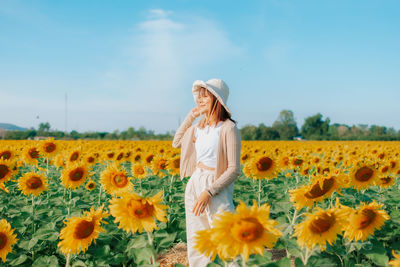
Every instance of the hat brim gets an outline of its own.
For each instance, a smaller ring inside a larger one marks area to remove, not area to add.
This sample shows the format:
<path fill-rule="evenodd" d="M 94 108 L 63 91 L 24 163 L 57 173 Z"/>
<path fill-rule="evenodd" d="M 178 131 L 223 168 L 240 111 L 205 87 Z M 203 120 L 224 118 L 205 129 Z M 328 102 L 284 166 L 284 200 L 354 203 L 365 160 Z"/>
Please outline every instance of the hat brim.
<path fill-rule="evenodd" d="M 197 104 L 197 101 L 199 93 L 200 88 L 203 87 L 205 88 L 212 93 L 226 110 L 229 114 L 231 117 L 231 113 L 225 102 L 223 100 L 220 95 L 216 93 L 212 86 L 201 80 L 197 80 L 193 83 L 192 90 L 192 91 L 195 103 Z"/>

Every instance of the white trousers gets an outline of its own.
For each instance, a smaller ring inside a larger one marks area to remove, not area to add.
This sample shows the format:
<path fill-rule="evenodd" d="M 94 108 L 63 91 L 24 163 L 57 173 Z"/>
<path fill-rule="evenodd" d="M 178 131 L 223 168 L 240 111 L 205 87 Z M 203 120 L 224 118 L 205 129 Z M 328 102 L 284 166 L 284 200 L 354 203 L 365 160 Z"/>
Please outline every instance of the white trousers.
<path fill-rule="evenodd" d="M 211 257 L 207 257 L 199 252 L 194 248 L 194 238 L 196 231 L 207 229 L 211 228 L 214 215 L 226 211 L 234 212 L 233 195 L 233 184 L 222 190 L 215 196 L 211 197 L 210 201 L 203 213 L 198 216 L 194 216 L 193 209 L 199 195 L 209 186 L 214 182 L 214 171 L 209 170 L 197 167 L 187 183 L 185 190 L 185 202 L 187 245 L 187 250 L 189 262 L 189 267 L 204 267 L 211 262 Z M 236 262 L 232 262 L 227 266 L 239 266 Z"/>

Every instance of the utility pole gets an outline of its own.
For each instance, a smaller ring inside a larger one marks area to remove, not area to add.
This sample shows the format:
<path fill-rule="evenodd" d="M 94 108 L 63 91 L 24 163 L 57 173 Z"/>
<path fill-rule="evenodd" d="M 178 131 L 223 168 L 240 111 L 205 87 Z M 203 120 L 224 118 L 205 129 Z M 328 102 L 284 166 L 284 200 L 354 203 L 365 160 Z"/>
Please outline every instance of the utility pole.
<path fill-rule="evenodd" d="M 65 94 L 65 135 L 67 135 L 67 91 Z"/>

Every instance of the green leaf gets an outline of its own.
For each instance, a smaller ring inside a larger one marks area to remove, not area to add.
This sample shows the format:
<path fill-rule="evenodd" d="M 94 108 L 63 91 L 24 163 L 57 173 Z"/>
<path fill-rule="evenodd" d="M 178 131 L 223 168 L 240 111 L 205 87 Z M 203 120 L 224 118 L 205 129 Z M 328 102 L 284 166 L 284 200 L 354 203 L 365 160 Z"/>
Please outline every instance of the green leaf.
<path fill-rule="evenodd" d="M 146 247 L 144 248 L 135 249 L 134 251 L 135 259 L 138 264 L 150 264 L 150 259 L 153 255 L 154 259 L 156 259 L 156 256 L 154 252 L 154 249 L 149 247 Z"/>
<path fill-rule="evenodd" d="M 37 244 L 38 240 L 36 237 L 34 237 L 29 241 L 28 246 L 28 248 L 26 249 L 30 250 Z"/>
<path fill-rule="evenodd" d="M 34 237 L 40 240 L 56 241 L 58 238 L 58 232 L 55 231 L 51 229 L 42 229 L 44 228 L 40 229 L 34 234 Z"/>
<path fill-rule="evenodd" d="M 388 266 L 389 257 L 386 255 L 386 251 L 382 244 L 376 240 L 374 239 L 371 241 L 372 245 L 370 248 L 371 249 L 363 248 L 360 252 L 363 254 L 370 260 L 374 263 L 379 266 Z"/>
<path fill-rule="evenodd" d="M 128 246 L 127 244 L 126 250 L 127 252 L 132 249 L 141 248 L 148 246 L 148 241 L 144 235 L 140 235 L 142 236 L 135 237 L 129 241 Z"/>
<path fill-rule="evenodd" d="M 58 260 L 56 256 L 52 255 L 53 256 L 42 256 L 36 259 L 33 264 L 32 267 L 37 267 L 48 266 L 55 267 L 59 266 Z"/>
<path fill-rule="evenodd" d="M 72 265 L 72 267 L 87 267 L 87 266 L 83 261 L 79 260 L 75 261 Z"/>
<path fill-rule="evenodd" d="M 20 265 L 25 262 L 28 258 L 29 257 L 24 254 L 21 255 L 17 258 L 13 260 L 8 263 L 9 264 L 13 266 L 17 266 Z"/>
<path fill-rule="evenodd" d="M 289 267 L 291 266 L 291 262 L 289 258 L 282 258 L 282 259 L 276 262 L 272 263 L 266 265 L 266 267 Z"/>

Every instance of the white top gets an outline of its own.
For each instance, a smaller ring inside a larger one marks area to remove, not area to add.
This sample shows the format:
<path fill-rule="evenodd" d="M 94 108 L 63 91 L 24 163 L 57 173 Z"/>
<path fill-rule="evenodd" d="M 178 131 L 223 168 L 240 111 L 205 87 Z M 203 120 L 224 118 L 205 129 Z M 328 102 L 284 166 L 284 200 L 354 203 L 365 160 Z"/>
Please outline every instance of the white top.
<path fill-rule="evenodd" d="M 214 168 L 216 168 L 217 162 L 217 150 L 219 138 L 220 129 L 221 129 L 222 122 L 219 122 L 217 126 L 206 126 L 202 129 L 196 127 L 194 135 L 196 138 L 195 146 L 197 163 L 201 162 L 207 166 Z"/>

